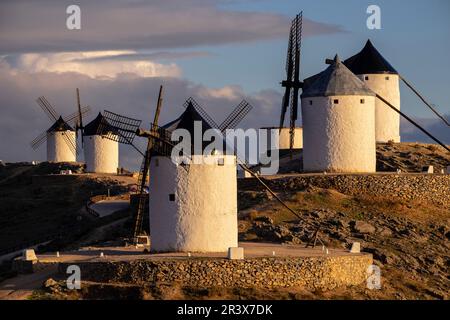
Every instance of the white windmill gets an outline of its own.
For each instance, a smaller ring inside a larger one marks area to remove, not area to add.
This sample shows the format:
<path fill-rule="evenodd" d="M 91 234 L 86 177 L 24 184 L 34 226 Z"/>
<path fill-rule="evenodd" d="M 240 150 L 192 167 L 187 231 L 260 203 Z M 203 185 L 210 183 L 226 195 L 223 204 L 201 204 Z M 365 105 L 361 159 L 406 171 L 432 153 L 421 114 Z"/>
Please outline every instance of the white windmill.
<path fill-rule="evenodd" d="M 64 118 L 55 111 L 55 110 L 44 96 L 39 97 L 36 101 L 41 108 L 51 121 L 54 121 L 51 127 L 43 132 L 31 141 L 30 145 L 35 150 L 46 141 L 47 143 L 47 161 L 56 162 L 75 162 L 77 153 L 77 131 L 82 128 L 82 116 L 90 111 L 90 107 L 88 106 L 82 108 L 79 102 L 79 92 L 77 88 L 78 110 L 72 114 Z"/>
<path fill-rule="evenodd" d="M 304 135 L 303 158 L 303 166 L 305 171 L 350 172 L 376 172 L 375 113 L 375 93 L 372 91 L 341 62 L 337 55 L 334 60 L 328 68 L 322 72 L 304 80 L 303 92 L 301 96 Z"/>

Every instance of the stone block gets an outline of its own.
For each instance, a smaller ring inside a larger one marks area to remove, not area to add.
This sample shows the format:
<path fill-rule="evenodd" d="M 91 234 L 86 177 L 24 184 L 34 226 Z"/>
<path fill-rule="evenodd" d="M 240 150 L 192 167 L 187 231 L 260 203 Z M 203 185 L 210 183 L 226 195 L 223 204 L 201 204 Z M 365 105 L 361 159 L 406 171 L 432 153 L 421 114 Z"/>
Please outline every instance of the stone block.
<path fill-rule="evenodd" d="M 360 253 L 360 243 L 358 242 L 353 242 L 350 250 L 350 253 Z"/>
<path fill-rule="evenodd" d="M 430 174 L 434 173 L 434 167 L 432 166 L 427 166 L 423 168 L 423 172 L 425 173 L 429 173 Z"/>
<path fill-rule="evenodd" d="M 244 259 L 244 248 L 240 247 L 232 247 L 228 248 L 228 259 L 233 260 L 240 260 Z"/>
<path fill-rule="evenodd" d="M 137 236 L 136 239 L 136 244 L 138 247 L 149 246 L 150 244 L 150 240 L 149 236 Z"/>
<path fill-rule="evenodd" d="M 27 249 L 23 251 L 23 259 L 26 261 L 34 261 L 38 260 L 36 255 L 34 249 Z"/>

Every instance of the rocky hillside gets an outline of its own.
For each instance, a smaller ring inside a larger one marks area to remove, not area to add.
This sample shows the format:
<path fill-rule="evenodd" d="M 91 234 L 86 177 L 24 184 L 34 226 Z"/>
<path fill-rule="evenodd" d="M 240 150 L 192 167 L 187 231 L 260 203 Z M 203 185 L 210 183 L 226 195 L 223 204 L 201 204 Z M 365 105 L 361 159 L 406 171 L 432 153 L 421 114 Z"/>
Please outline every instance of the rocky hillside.
<path fill-rule="evenodd" d="M 450 153 L 440 146 L 435 144 L 411 143 L 381 143 L 377 145 L 377 171 L 395 171 L 399 169 L 403 172 L 418 172 L 422 171 L 423 167 L 433 165 L 438 172 L 450 165 Z"/>
<path fill-rule="evenodd" d="M 395 172 L 398 168 L 403 172 L 421 172 L 425 166 L 434 165 L 436 172 L 447 167 L 450 163 L 450 154 L 442 147 L 436 144 L 410 143 L 378 143 L 376 148 L 377 166 L 377 171 L 386 172 Z M 284 152 L 280 153 L 280 168 L 279 173 L 302 172 L 302 150 L 295 150 L 291 158 L 289 153 Z"/>
<path fill-rule="evenodd" d="M 71 234 L 77 234 L 91 228 L 93 218 L 82 209 L 91 196 L 101 194 L 106 194 L 109 188 L 111 194 L 116 194 L 128 191 L 125 181 L 120 181 L 116 178 L 105 176 L 83 175 L 62 176 L 56 177 L 50 175 L 51 181 L 46 182 L 45 177 L 33 183 L 33 177 L 59 173 L 60 170 L 69 169 L 74 173 L 83 172 L 82 164 L 64 163 L 57 164 L 44 162 L 36 166 L 20 164 L 11 164 L 0 167 L 0 252 L 23 244 L 36 242 L 50 237 L 54 239 L 60 238 L 69 240 Z"/>
<path fill-rule="evenodd" d="M 332 189 L 323 189 L 312 186 L 278 194 L 301 215 L 301 219 L 295 217 L 264 191 L 240 190 L 240 211 L 239 234 L 240 240 L 265 241 L 280 243 L 307 243 L 317 229 L 319 230 L 318 245 L 349 248 L 352 242 L 360 242 L 363 250 L 372 253 L 376 264 L 381 267 L 383 290 L 369 290 L 364 287 L 343 289 L 335 292 L 301 292 L 300 297 L 304 296 L 312 298 L 395 299 L 447 299 L 450 291 L 449 277 L 450 257 L 450 205 L 449 200 L 440 205 L 424 200 L 405 200 L 380 196 L 360 195 L 350 195 L 338 192 Z"/>

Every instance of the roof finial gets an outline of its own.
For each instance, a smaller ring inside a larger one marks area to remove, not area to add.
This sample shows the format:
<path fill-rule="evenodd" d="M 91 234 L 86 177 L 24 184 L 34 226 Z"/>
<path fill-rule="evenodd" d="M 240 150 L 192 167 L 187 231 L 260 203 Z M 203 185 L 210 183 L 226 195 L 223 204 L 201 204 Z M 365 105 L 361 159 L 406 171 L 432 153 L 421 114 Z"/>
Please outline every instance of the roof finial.
<path fill-rule="evenodd" d="M 337 53 L 334 58 L 334 62 L 337 63 L 341 63 L 341 61 Z"/>

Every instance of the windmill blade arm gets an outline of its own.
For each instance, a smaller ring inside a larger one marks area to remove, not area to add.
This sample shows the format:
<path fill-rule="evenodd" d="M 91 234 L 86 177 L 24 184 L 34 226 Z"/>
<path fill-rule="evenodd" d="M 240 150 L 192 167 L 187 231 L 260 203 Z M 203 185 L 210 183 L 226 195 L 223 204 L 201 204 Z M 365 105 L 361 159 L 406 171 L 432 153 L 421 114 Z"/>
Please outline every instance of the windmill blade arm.
<path fill-rule="evenodd" d="M 45 107 L 52 115 L 56 120 L 58 118 L 58 114 L 53 107 L 49 102 L 43 95 L 41 98 L 41 100 Z"/>
<path fill-rule="evenodd" d="M 79 112 L 77 111 L 63 118 L 66 122 L 73 125 L 77 123 L 79 120 Z M 91 111 L 91 106 L 81 107 L 81 113 L 82 115 L 86 115 L 90 113 Z"/>
<path fill-rule="evenodd" d="M 64 139 L 66 143 L 73 155 L 77 156 L 78 151 L 76 147 L 76 142 L 73 137 L 69 137 L 67 134 L 63 134 Z"/>
<path fill-rule="evenodd" d="M 404 118 L 420 130 L 430 138 L 436 142 L 449 152 L 450 152 L 450 148 L 445 145 L 445 144 L 435 137 L 425 129 L 418 124 L 413 120 L 405 114 L 399 110 L 389 102 L 378 94 L 376 94 L 376 98 L 377 98 L 383 102 L 393 110 L 398 113 Z"/>
<path fill-rule="evenodd" d="M 140 120 L 120 115 L 110 111 L 104 110 L 103 115 L 103 119 L 99 127 L 98 132 L 102 136 L 120 143 L 132 145 L 136 132 L 139 128 L 142 121 Z M 114 130 L 114 134 L 110 132 Z M 138 151 L 140 149 L 134 148 Z M 140 150 L 139 153 L 143 154 Z"/>
<path fill-rule="evenodd" d="M 30 142 L 30 146 L 35 150 L 45 141 L 46 141 L 47 135 L 47 131 L 45 131 L 43 132 L 37 136 Z"/>
<path fill-rule="evenodd" d="M 230 129 L 235 128 L 238 123 L 249 113 L 252 108 L 252 107 L 247 101 L 243 100 L 242 100 L 223 122 L 220 124 L 219 129 L 222 132 L 227 129 L 230 128 Z"/>
<path fill-rule="evenodd" d="M 284 124 L 285 115 L 287 110 L 288 105 L 289 107 L 290 92 L 290 88 L 288 87 L 286 87 L 284 96 L 283 96 L 281 112 L 280 119 L 280 123 L 279 127 L 282 128 Z"/>
<path fill-rule="evenodd" d="M 450 124 L 442 115 L 437 112 L 431 104 L 426 101 L 426 100 L 406 79 L 401 76 L 400 75 L 400 79 L 410 88 L 429 109 L 433 112 L 448 126 L 450 126 Z"/>
<path fill-rule="evenodd" d="M 43 99 L 46 99 L 43 97 L 39 97 L 36 101 L 41 108 L 47 116 L 51 121 L 56 121 L 57 119 L 57 115 L 52 112 L 46 105 Z"/>
<path fill-rule="evenodd" d="M 212 128 L 219 128 L 219 126 L 209 115 L 191 96 L 183 105 L 186 109 L 190 102 L 196 110 L 206 121 Z"/>

